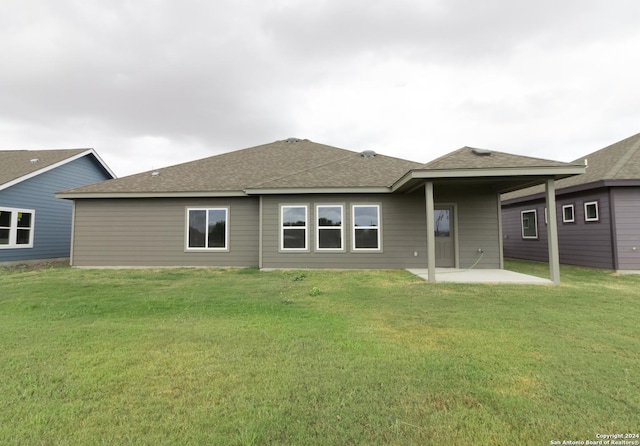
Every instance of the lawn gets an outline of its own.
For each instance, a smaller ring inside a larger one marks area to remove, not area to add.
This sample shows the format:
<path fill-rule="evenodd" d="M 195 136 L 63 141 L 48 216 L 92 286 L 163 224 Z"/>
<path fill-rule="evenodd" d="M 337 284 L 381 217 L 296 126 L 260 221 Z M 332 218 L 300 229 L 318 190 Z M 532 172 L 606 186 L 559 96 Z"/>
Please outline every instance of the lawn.
<path fill-rule="evenodd" d="M 623 276 L 583 268 L 563 267 L 561 286 L 428 284 L 403 271 L 282 271 L 182 269 L 168 270 L 87 270 L 58 267 L 39 269 L 0 269 L 0 445 L 69 445 L 348 444 L 547 445 L 554 441 L 597 441 L 602 434 L 634 434 L 640 432 L 640 276 Z M 507 267 L 521 272 L 548 275 L 545 265 L 511 261 Z"/>

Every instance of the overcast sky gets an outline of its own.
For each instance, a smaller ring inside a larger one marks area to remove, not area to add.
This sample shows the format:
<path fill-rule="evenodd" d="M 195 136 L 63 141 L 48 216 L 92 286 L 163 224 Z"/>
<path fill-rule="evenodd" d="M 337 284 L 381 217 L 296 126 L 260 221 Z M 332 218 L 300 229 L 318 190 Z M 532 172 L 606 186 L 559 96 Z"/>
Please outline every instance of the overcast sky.
<path fill-rule="evenodd" d="M 357 151 L 368 149 L 387 155 L 425 162 L 465 145 L 563 161 L 569 161 L 640 132 L 640 1 L 636 0 L 239 0 L 229 1 L 213 0 L 3 0 L 0 15 L 0 149 L 95 148 L 118 177 L 291 137 L 296 137 Z"/>

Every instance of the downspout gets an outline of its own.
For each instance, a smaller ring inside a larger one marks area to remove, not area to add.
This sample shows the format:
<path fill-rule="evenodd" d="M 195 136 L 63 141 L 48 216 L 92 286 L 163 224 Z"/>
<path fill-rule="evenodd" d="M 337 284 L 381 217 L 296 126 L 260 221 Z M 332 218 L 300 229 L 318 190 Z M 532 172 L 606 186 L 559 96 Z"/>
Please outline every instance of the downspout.
<path fill-rule="evenodd" d="M 609 215 L 610 233 L 612 250 L 613 262 L 613 267 L 614 271 L 619 271 L 620 267 L 619 261 L 617 239 L 617 233 L 615 213 L 615 195 L 612 187 L 608 187 L 609 203 Z"/>
<path fill-rule="evenodd" d="M 74 198 L 72 201 L 72 212 L 71 227 L 70 250 L 70 258 L 69 262 L 70 266 L 74 266 L 74 247 L 75 231 L 76 209 L 76 201 Z"/>
<path fill-rule="evenodd" d="M 261 194 L 259 197 L 259 237 L 258 250 L 259 248 L 258 257 L 258 265 L 259 269 L 263 269 L 263 197 Z"/>

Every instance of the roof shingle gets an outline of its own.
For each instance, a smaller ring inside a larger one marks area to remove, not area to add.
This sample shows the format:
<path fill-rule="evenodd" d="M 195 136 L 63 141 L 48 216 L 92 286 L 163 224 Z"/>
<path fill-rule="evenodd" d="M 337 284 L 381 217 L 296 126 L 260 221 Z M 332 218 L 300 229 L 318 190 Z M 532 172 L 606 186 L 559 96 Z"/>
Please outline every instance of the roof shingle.
<path fill-rule="evenodd" d="M 0 151 L 0 185 L 5 184 L 31 174 L 82 153 L 91 149 L 65 149 L 61 150 L 7 150 Z"/>

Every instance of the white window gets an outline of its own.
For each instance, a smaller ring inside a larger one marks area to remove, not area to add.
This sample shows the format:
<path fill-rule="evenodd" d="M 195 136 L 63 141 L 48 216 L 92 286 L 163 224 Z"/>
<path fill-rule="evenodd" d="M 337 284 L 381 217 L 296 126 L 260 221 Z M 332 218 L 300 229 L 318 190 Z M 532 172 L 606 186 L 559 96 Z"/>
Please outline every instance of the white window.
<path fill-rule="evenodd" d="M 316 208 L 317 233 L 316 240 L 316 245 L 318 250 L 343 250 L 343 205 L 318 205 Z"/>
<path fill-rule="evenodd" d="M 527 210 L 521 212 L 522 234 L 522 238 L 529 239 L 538 239 L 537 226 L 537 215 L 536 210 Z"/>
<path fill-rule="evenodd" d="M 575 205 L 571 204 L 570 205 L 566 205 L 562 206 L 562 210 L 563 220 L 564 223 L 568 223 L 575 222 L 574 210 L 574 206 Z"/>
<path fill-rule="evenodd" d="M 281 250 L 307 251 L 307 233 L 308 207 L 305 205 L 283 205 L 281 208 Z"/>
<path fill-rule="evenodd" d="M 0 208 L 0 249 L 21 248 L 33 248 L 35 210 L 31 210 L 8 208 Z"/>
<path fill-rule="evenodd" d="M 355 205 L 351 208 L 353 213 L 352 218 L 353 231 L 352 236 L 354 250 L 368 251 L 381 249 L 380 236 L 381 238 L 380 221 L 380 205 Z"/>
<path fill-rule="evenodd" d="M 228 250 L 228 208 L 189 208 L 187 211 L 187 226 L 188 230 L 187 239 L 187 250 L 217 250 L 224 251 Z"/>
<path fill-rule="evenodd" d="M 598 203 L 599 202 L 596 201 L 592 202 L 584 202 L 585 221 L 589 222 L 594 221 L 599 221 Z"/>

